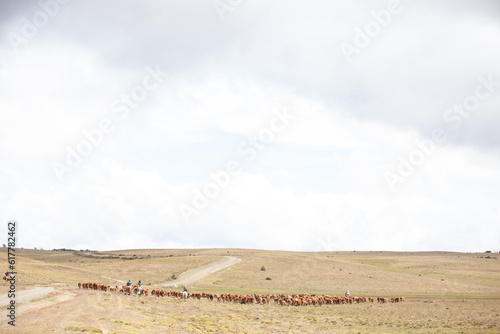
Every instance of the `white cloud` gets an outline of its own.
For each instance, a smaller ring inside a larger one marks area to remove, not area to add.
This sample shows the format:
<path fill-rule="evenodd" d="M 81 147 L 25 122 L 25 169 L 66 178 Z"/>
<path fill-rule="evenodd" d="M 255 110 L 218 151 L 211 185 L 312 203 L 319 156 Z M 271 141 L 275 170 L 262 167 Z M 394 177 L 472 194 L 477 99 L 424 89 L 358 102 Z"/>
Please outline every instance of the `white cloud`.
<path fill-rule="evenodd" d="M 485 2 L 480 6 L 443 2 L 437 7 L 427 2 L 404 3 L 404 11 L 347 65 L 338 43 L 352 40 L 356 28 L 371 20 L 370 11 L 384 9 L 388 2 L 319 2 L 313 6 L 300 2 L 245 2 L 222 23 L 212 7 L 201 1 L 183 4 L 138 4 L 124 1 L 107 3 L 107 11 L 87 3 L 68 3 L 17 55 L 2 58 L 0 70 L 0 164 L 3 177 L 0 183 L 0 218 L 20 220 L 20 240 L 25 246 L 109 249 L 144 247 L 210 247 L 215 246 L 310 250 L 328 247 L 335 249 L 435 249 L 470 250 L 499 249 L 498 230 L 500 189 L 498 150 L 498 103 L 500 96 L 497 91 L 455 131 L 443 122 L 444 111 L 474 92 L 480 76 L 492 75 L 500 82 L 500 73 L 496 72 L 500 49 L 492 41 L 498 33 L 495 2 Z M 202 188 L 212 173 L 223 169 L 231 159 L 239 162 L 243 171 L 187 226 L 179 212 L 179 205 L 192 203 L 194 188 Z M 449 138 L 391 192 L 383 173 L 397 169 L 400 156 L 407 158 L 418 147 L 412 137 L 427 138 L 435 127 L 444 127 Z M 85 137 L 81 131 L 96 128 L 103 118 L 110 118 L 115 127 L 71 173 L 65 174 L 63 183 L 58 183 L 51 165 L 55 160 L 64 164 L 68 147 L 75 148 Z M 141 83 L 148 66 L 170 73 L 124 120 L 112 111 L 112 103 Z M 250 161 L 237 148 L 269 126 L 278 109 L 297 115 Z M 12 54 L 6 34 L 21 29 L 18 19 L 39 10 L 38 3 L 18 4 L 10 6 L 2 15 L 0 55 Z"/>

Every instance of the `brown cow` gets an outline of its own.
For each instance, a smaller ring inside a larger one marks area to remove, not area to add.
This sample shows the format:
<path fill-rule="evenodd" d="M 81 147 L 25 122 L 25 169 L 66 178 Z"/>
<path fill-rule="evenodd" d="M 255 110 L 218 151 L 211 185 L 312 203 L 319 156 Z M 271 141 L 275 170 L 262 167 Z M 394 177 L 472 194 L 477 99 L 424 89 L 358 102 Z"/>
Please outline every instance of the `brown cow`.
<path fill-rule="evenodd" d="M 193 292 L 190 296 L 199 300 L 206 298 L 212 301 L 215 299 L 219 302 L 232 302 L 246 304 L 256 303 L 261 305 L 270 303 L 271 299 L 277 304 L 283 306 L 300 306 L 315 305 L 320 306 L 325 305 L 369 302 L 373 303 L 375 299 L 373 297 L 339 296 L 308 294 L 294 294 L 290 295 L 278 294 L 256 294 L 246 295 L 227 293 L 219 294 L 221 295 L 203 292 Z M 124 286 L 120 289 L 118 286 L 112 287 L 103 284 L 87 282 L 85 283 L 78 283 L 78 288 L 84 288 L 98 290 L 115 292 L 119 291 L 126 294 L 137 293 L 138 285 L 128 286 Z M 146 289 L 141 292 L 147 297 L 151 293 L 152 296 L 163 297 L 163 296 L 182 297 L 182 291 L 167 291 L 154 289 L 150 291 Z M 378 303 L 386 303 L 390 301 L 394 303 L 405 301 L 404 297 L 390 297 L 392 298 L 376 297 Z"/>

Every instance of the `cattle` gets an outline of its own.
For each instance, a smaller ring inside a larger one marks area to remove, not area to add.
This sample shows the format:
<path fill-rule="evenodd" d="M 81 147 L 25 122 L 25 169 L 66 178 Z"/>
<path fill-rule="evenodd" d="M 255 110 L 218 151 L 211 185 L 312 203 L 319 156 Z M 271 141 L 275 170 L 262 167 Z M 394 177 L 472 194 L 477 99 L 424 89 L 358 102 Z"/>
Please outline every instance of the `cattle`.
<path fill-rule="evenodd" d="M 389 298 L 383 297 L 364 297 L 337 295 L 295 294 L 288 295 L 282 294 L 256 294 L 246 295 L 227 293 L 217 294 L 202 292 L 192 292 L 188 296 L 199 301 L 203 298 L 210 302 L 231 302 L 243 304 L 259 304 L 263 305 L 268 304 L 273 300 L 275 305 L 282 306 L 307 306 L 320 307 L 323 305 L 357 304 L 369 302 L 373 303 L 376 299 L 378 303 L 386 303 L 389 301 L 396 303 L 402 302 L 406 299 L 403 297 L 393 297 Z M 86 282 L 84 283 L 78 283 L 78 288 L 98 290 L 109 292 L 119 292 L 127 294 L 137 294 L 139 285 L 117 287 L 119 286 L 112 287 L 104 284 Z M 161 289 L 144 289 L 142 292 L 144 296 L 169 297 L 180 298 L 184 297 L 182 291 L 168 291 Z"/>

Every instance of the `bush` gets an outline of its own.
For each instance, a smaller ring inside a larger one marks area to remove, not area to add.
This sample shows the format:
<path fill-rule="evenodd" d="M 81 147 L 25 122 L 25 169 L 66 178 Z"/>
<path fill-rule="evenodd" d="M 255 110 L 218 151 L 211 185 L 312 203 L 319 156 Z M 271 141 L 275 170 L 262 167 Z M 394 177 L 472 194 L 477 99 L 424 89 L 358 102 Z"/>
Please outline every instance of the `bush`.
<path fill-rule="evenodd" d="M 266 280 L 273 280 L 269 277 L 266 277 Z"/>
<path fill-rule="evenodd" d="M 176 280 L 177 278 L 175 274 L 174 273 L 171 277 L 172 280 Z"/>
<path fill-rule="evenodd" d="M 260 270 L 262 271 L 266 271 L 266 270 L 265 266 L 262 266 Z"/>

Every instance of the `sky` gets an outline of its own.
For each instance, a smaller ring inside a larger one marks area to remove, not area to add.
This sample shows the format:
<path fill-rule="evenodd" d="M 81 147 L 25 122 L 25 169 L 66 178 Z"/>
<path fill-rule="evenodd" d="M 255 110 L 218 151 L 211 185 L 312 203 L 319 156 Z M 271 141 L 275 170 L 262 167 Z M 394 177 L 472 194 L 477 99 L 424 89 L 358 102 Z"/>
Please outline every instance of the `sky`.
<path fill-rule="evenodd" d="M 370 250 L 413 251 L 500 251 L 500 5 L 497 0 L 461 1 L 328 1 L 196 0 L 188 1 L 74 0 L 0 1 L 0 227 L 0 243 L 7 243 L 7 222 L 17 220 L 16 247 L 111 250 L 139 248 L 203 248 L 222 247 L 301 251 Z"/>

